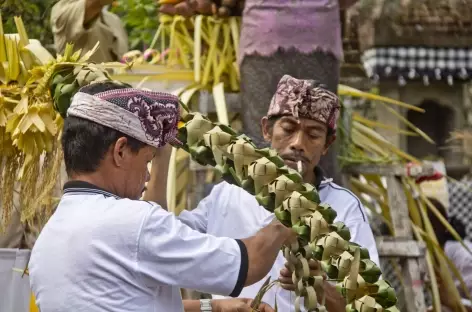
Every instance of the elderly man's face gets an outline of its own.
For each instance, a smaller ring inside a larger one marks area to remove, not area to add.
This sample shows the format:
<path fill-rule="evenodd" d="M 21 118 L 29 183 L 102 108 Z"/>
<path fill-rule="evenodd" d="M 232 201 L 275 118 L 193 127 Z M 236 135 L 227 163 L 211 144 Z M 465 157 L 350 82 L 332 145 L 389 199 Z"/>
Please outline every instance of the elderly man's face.
<path fill-rule="evenodd" d="M 310 119 L 301 118 L 299 119 L 289 116 L 283 116 L 275 121 L 272 125 L 265 116 L 262 121 L 263 134 L 266 141 L 271 142 L 271 147 L 277 151 L 284 160 L 286 165 L 296 170 L 298 161 L 302 161 L 302 175 L 305 176 L 309 172 L 313 172 L 315 167 L 319 162 L 321 157 L 327 153 L 329 146 L 327 143 L 327 126 L 320 122 Z"/>

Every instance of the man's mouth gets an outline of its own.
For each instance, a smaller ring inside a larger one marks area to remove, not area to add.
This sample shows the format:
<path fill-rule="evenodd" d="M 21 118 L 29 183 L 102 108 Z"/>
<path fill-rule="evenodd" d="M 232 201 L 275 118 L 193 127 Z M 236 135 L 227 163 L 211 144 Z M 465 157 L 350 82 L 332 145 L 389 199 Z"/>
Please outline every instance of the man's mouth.
<path fill-rule="evenodd" d="M 309 162 L 304 156 L 298 155 L 282 155 L 281 157 L 284 161 L 286 165 L 295 170 L 296 170 L 301 173 L 308 165 L 309 167 Z"/>
<path fill-rule="evenodd" d="M 303 165 L 305 163 L 303 159 L 290 157 L 283 157 L 284 162 L 291 167 L 297 170 L 298 162 L 301 161 Z"/>

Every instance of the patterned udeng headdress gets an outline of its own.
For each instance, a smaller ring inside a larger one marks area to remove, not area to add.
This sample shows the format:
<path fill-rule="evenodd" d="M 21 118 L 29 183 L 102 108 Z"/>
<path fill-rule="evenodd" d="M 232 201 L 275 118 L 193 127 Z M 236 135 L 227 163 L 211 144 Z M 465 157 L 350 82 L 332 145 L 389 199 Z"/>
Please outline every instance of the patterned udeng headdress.
<path fill-rule="evenodd" d="M 334 132 L 336 131 L 336 126 L 339 115 L 340 105 L 338 97 L 333 93 L 320 86 L 314 85 L 314 81 L 297 79 L 288 75 L 284 75 L 278 84 L 276 92 L 271 101 L 268 112 L 268 117 L 277 116 L 290 115 L 297 118 L 302 117 L 317 120 L 324 123 Z"/>
<path fill-rule="evenodd" d="M 76 93 L 68 110 L 67 115 L 85 119 L 119 131 L 144 143 L 158 148 L 163 146 L 167 143 L 181 144 L 176 138 L 178 121 L 180 116 L 179 111 L 179 98 L 171 94 L 158 92 L 147 91 L 131 88 L 118 89 L 106 91 L 92 95 L 85 92 L 87 87 L 83 87 Z"/>

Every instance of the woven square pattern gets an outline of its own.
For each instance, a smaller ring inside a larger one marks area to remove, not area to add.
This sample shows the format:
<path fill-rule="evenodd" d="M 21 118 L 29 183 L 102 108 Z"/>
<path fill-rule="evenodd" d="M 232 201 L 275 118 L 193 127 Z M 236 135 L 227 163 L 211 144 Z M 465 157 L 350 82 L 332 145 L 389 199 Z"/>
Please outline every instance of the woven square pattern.
<path fill-rule="evenodd" d="M 371 78 L 375 80 L 386 78 L 391 78 L 398 79 L 399 84 L 405 84 L 407 80 L 417 80 L 422 79 L 426 85 L 437 80 L 447 81 L 450 85 L 456 80 L 465 81 L 470 80 L 472 76 L 472 48 L 436 48 L 414 47 L 377 47 L 365 51 L 362 56 L 362 61 L 367 74 Z"/>
<path fill-rule="evenodd" d="M 467 239 L 472 240 L 472 179 L 466 179 L 461 181 L 455 182 L 448 182 L 448 186 L 449 198 L 450 202 L 449 215 L 455 216 L 464 223 L 466 227 Z"/>

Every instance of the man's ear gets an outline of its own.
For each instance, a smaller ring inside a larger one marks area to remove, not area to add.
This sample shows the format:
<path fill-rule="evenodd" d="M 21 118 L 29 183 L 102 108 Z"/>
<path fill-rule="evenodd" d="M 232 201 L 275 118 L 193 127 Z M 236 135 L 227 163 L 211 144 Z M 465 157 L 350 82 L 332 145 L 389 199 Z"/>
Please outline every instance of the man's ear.
<path fill-rule="evenodd" d="M 126 146 L 127 148 L 127 138 L 125 137 L 120 137 L 115 143 L 112 148 L 112 153 L 114 162 L 117 167 L 119 167 L 123 166 L 125 159 L 127 155 Z"/>
<path fill-rule="evenodd" d="M 333 143 L 336 139 L 336 135 L 334 134 L 327 136 L 325 147 L 322 153 L 322 156 L 325 156 L 327 153 L 329 149 L 329 148 Z"/>
<path fill-rule="evenodd" d="M 270 142 L 272 138 L 272 135 L 268 120 L 268 119 L 265 115 L 261 120 L 261 125 L 263 137 L 266 142 Z"/>

